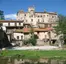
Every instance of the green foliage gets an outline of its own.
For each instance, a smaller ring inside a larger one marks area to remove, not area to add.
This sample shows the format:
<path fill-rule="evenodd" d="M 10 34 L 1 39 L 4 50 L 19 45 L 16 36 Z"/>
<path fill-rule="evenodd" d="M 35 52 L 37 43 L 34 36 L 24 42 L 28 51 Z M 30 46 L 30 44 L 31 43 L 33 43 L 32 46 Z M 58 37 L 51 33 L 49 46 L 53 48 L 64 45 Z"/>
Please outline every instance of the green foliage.
<path fill-rule="evenodd" d="M 23 40 L 24 45 L 31 44 L 34 46 L 36 45 L 36 40 L 38 37 L 33 34 L 28 40 Z"/>
<path fill-rule="evenodd" d="M 3 11 L 0 10 L 0 20 L 4 20 L 4 16 Z"/>
<path fill-rule="evenodd" d="M 24 57 L 22 58 L 29 59 L 34 59 L 47 58 L 55 58 L 53 59 L 58 58 L 65 58 L 66 60 L 66 50 L 43 50 L 45 51 L 37 50 L 8 50 L 7 52 L 5 51 L 0 52 L 2 53 L 4 57 L 14 57 L 19 58 L 17 59 Z M 0 56 L 2 56 L 1 54 Z"/>
<path fill-rule="evenodd" d="M 30 39 L 26 40 L 23 40 L 24 45 L 26 45 L 30 43 L 29 40 Z"/>
<path fill-rule="evenodd" d="M 24 45 L 31 44 L 34 46 L 35 46 L 38 38 L 38 36 L 34 34 L 34 31 L 32 25 L 31 27 L 31 31 L 30 29 L 31 37 L 27 40 L 22 41 L 24 42 Z"/>
<path fill-rule="evenodd" d="M 66 39 L 66 16 L 59 15 L 59 20 L 56 22 L 58 22 L 57 26 L 54 27 L 55 31 L 56 31 L 57 35 L 62 34 L 64 34 L 64 39 Z"/>
<path fill-rule="evenodd" d="M 38 36 L 34 34 L 34 38 L 37 39 L 38 39 Z"/>
<path fill-rule="evenodd" d="M 34 31 L 32 25 L 31 27 L 31 32 L 30 30 L 31 35 L 31 39 L 30 37 L 29 41 L 33 46 L 35 46 L 38 38 L 38 36 L 34 34 Z"/>
<path fill-rule="evenodd" d="M 35 46 L 36 44 L 36 40 L 34 36 L 33 34 L 29 40 L 30 43 Z"/>

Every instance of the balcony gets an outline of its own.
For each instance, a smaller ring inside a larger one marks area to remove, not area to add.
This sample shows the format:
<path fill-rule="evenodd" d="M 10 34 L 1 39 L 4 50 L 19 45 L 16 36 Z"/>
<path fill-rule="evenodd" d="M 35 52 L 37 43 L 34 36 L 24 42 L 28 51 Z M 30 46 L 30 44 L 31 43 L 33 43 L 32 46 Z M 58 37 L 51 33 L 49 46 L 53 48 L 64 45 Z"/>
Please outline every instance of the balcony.
<path fill-rule="evenodd" d="M 15 22 L 13 22 L 5 23 L 4 21 L 3 26 L 9 27 L 12 26 L 10 27 L 19 26 L 23 26 L 23 23 L 17 22 L 19 23 Z"/>

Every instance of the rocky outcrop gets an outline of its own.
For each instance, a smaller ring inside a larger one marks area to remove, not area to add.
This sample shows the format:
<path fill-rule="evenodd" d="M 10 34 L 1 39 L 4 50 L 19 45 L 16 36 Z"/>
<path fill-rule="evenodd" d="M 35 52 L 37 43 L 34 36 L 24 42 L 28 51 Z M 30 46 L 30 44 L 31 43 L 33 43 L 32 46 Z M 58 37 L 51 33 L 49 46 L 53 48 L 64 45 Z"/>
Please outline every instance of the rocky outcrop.
<path fill-rule="evenodd" d="M 13 46 L 11 45 L 6 34 L 2 29 L 1 27 L 0 30 L 0 48 L 9 47 Z"/>

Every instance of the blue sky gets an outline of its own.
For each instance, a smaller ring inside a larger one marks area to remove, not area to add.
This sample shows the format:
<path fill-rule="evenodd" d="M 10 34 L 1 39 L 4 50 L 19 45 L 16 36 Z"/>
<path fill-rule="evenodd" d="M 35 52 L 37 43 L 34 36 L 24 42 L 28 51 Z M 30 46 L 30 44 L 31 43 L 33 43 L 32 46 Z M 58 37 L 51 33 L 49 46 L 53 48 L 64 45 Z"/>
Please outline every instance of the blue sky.
<path fill-rule="evenodd" d="M 65 15 L 66 17 L 66 0 L 0 0 L 0 10 L 3 10 L 4 12 L 4 14 L 6 18 L 10 16 L 11 18 L 15 18 L 17 16 L 14 14 L 18 13 L 16 12 L 22 9 L 26 12 L 29 6 L 30 7 L 31 6 L 35 6 L 36 13 L 38 10 L 39 12 L 43 12 L 45 8 L 47 10 L 45 11 L 52 12 L 57 12 L 59 14 Z"/>

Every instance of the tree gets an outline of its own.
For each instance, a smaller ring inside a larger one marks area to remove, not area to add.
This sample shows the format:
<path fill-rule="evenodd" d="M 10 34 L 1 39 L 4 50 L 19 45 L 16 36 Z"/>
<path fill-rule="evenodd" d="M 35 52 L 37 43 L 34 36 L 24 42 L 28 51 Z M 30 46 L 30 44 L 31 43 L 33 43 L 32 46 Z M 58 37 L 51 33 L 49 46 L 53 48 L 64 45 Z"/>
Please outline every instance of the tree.
<path fill-rule="evenodd" d="M 36 44 L 37 40 L 35 39 L 37 39 L 33 33 L 31 37 L 29 40 L 29 41 L 34 47 Z"/>
<path fill-rule="evenodd" d="M 34 30 L 32 26 L 30 26 L 30 30 L 31 36 L 28 40 L 23 40 L 24 44 L 24 45 L 31 44 L 34 46 L 35 46 L 38 38 L 38 36 L 34 34 Z"/>
<path fill-rule="evenodd" d="M 63 40 L 66 40 L 66 16 L 61 15 L 57 16 L 59 17 L 59 20 L 57 22 L 57 26 L 54 27 L 55 30 L 57 35 L 62 35 L 63 33 Z M 61 38 L 60 39 L 61 41 Z"/>
<path fill-rule="evenodd" d="M 54 27 L 57 34 L 57 35 L 62 34 L 66 34 L 66 16 L 59 15 L 58 18 L 59 16 L 59 20 L 57 22 L 57 26 Z"/>
<path fill-rule="evenodd" d="M 33 46 L 35 46 L 37 42 L 38 36 L 34 34 L 34 29 L 31 24 L 30 28 L 32 29 L 30 31 L 31 35 L 31 39 L 30 37 L 29 41 Z"/>
<path fill-rule="evenodd" d="M 3 11 L 0 10 L 0 20 L 4 20 L 4 15 Z"/>

